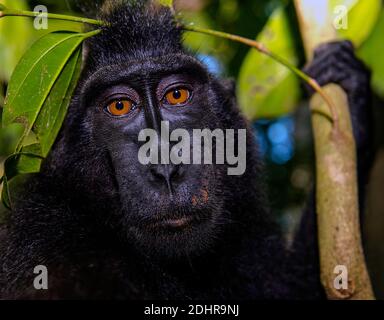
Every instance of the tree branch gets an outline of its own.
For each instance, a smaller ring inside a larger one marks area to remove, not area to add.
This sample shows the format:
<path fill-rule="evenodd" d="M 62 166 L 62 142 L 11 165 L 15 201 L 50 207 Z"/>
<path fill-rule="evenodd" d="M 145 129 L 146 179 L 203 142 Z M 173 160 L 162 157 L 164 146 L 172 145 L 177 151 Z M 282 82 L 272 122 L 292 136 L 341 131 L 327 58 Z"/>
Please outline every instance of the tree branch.
<path fill-rule="evenodd" d="M 100 26 L 104 25 L 102 21 L 80 17 L 66 15 L 56 14 L 47 13 L 47 19 L 51 19 L 76 22 L 94 25 Z M 1 4 L 0 5 L 0 18 L 10 16 L 27 17 L 31 17 L 36 18 L 39 14 L 40 13 L 30 11 L 20 10 L 8 8 Z"/>
<path fill-rule="evenodd" d="M 327 96 L 331 96 L 336 103 L 339 122 L 337 127 L 331 126 L 329 122 L 315 113 L 312 114 L 312 123 L 315 143 L 316 163 L 316 197 L 321 277 L 321 281 L 329 299 L 374 299 L 372 288 L 365 262 L 361 240 L 359 213 L 355 140 L 353 136 L 351 120 L 347 97 L 344 91 L 337 85 L 331 84 L 324 88 Z M 295 0 L 296 8 L 304 41 L 307 57 L 311 59 L 315 48 L 321 43 L 337 39 L 329 14 L 329 0 Z M 334 281 L 337 274 L 334 273 L 335 267 L 341 265 L 348 269 L 348 289 L 335 289 Z M 312 108 L 321 109 L 325 107 L 319 96 L 315 95 L 311 101 Z"/>

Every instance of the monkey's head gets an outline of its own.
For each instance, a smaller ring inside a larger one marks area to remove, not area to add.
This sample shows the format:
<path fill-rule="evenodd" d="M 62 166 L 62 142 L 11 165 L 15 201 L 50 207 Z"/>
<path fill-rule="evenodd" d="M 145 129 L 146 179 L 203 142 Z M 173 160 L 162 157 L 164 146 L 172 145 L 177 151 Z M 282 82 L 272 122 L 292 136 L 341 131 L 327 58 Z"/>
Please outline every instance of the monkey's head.
<path fill-rule="evenodd" d="M 176 129 L 185 129 L 193 138 L 193 129 L 223 130 L 224 134 L 226 129 L 246 129 L 246 123 L 240 115 L 234 101 L 233 87 L 211 75 L 203 64 L 183 48 L 181 31 L 176 24 L 169 9 L 140 4 L 132 5 L 125 4 L 114 8 L 104 17 L 108 24 L 99 35 L 87 42 L 87 53 L 82 78 L 70 109 L 61 140 L 53 153 L 56 167 L 65 167 L 65 178 L 78 195 L 79 201 L 88 201 L 86 206 L 102 203 L 103 211 L 99 217 L 142 251 L 169 257 L 198 254 L 213 245 L 223 230 L 234 218 L 229 212 L 234 212 L 233 206 L 241 211 L 241 203 L 247 205 L 246 194 L 253 186 L 247 177 L 256 165 L 247 163 L 246 174 L 238 176 L 228 176 L 228 164 L 167 164 L 144 164 L 139 161 L 139 150 L 148 141 L 139 141 L 139 133 L 145 129 L 151 129 L 160 136 L 163 121 L 168 122 L 170 134 Z M 248 138 L 248 153 L 252 152 L 253 146 Z M 189 149 L 193 163 L 194 146 Z M 170 149 L 178 142 L 171 142 Z"/>

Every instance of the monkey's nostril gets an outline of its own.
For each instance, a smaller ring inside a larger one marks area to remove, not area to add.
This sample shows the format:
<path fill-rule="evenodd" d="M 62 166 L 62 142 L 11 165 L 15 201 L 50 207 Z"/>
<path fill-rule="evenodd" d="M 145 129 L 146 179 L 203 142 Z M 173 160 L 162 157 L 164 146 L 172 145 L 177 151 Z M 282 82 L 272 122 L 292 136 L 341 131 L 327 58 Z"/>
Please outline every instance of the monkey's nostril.
<path fill-rule="evenodd" d="M 150 167 L 150 172 L 152 175 L 153 176 L 158 179 L 163 179 L 164 177 L 164 175 L 156 168 L 152 167 L 151 169 Z"/>
<path fill-rule="evenodd" d="M 180 175 L 180 165 L 174 165 L 170 164 L 168 165 L 158 165 L 151 167 L 149 171 L 150 171 L 151 176 L 160 182 L 165 182 L 169 191 L 172 196 L 173 192 L 173 185 L 172 185 L 175 181 Z"/>
<path fill-rule="evenodd" d="M 180 175 L 181 177 L 181 170 L 182 164 L 178 165 L 173 165 L 171 169 L 170 167 L 170 179 L 172 180 L 177 179 Z"/>

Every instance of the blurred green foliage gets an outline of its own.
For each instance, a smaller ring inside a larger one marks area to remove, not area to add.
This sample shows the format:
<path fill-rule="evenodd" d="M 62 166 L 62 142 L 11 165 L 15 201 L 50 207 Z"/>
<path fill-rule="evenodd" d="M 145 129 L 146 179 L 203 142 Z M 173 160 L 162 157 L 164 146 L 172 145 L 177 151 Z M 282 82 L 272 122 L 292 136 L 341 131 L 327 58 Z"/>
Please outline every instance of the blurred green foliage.
<path fill-rule="evenodd" d="M 382 1 L 380 0 L 330 0 L 330 6 L 332 10 L 331 14 L 337 14 L 337 10 L 335 11 L 336 6 L 344 5 L 348 10 L 347 29 L 341 28 L 337 30 L 340 38 L 348 39 L 352 41 L 356 47 L 360 47 L 371 33 L 375 27 L 381 11 Z"/>
<path fill-rule="evenodd" d="M 11 76 L 12 72 L 31 40 L 30 38 L 33 29 L 27 19 L 24 18 L 20 19 L 8 19 L 4 18 L 0 20 L 0 62 L 1 60 L 0 69 L 0 82 L 6 82 Z M 16 9 L 27 10 L 28 6 L 25 0 L 1 0 L 2 4 L 9 7 L 11 6 Z"/>
<path fill-rule="evenodd" d="M 245 58 L 240 71 L 238 83 L 238 91 L 239 105 L 246 116 L 250 119 L 256 119 L 262 117 L 266 117 L 271 118 L 290 113 L 297 106 L 300 90 L 298 78 L 289 70 L 284 66 L 277 63 L 269 57 L 262 54 L 251 48 Z M 266 25 L 256 39 L 270 50 L 279 54 L 292 64 L 296 66 L 298 62 L 292 33 L 286 13 L 281 6 L 274 11 Z"/>
<path fill-rule="evenodd" d="M 282 66 L 252 49 L 250 50 L 244 46 L 204 35 L 186 35 L 187 45 L 202 52 L 215 56 L 226 66 L 226 74 L 231 76 L 238 77 L 238 95 L 240 106 L 246 116 L 252 120 L 266 118 L 274 118 L 291 113 L 298 104 L 300 99 L 300 85 L 296 78 Z M 223 1 L 195 1 L 201 5 L 196 7 L 200 9 L 188 12 L 186 21 L 193 21 L 197 25 L 213 28 L 240 35 L 250 38 L 255 38 L 272 51 L 284 57 L 294 65 L 299 66 L 303 64 L 303 52 L 300 41 L 301 37 L 297 27 L 294 10 L 291 2 L 285 1 L 248 1 L 227 0 Z M 381 87 L 384 86 L 384 75 L 382 75 L 382 65 L 366 52 L 383 44 L 379 38 L 382 33 L 379 18 L 382 11 L 382 0 L 330 0 L 330 16 L 337 18 L 340 13 L 336 10 L 337 6 L 342 5 L 348 10 L 347 23 L 347 29 L 337 29 L 340 39 L 350 39 L 358 49 L 362 46 L 368 47 L 361 56 L 366 63 L 371 66 L 374 74 L 374 88 L 378 94 L 382 93 Z M 369 45 L 366 44 L 369 37 Z"/>
<path fill-rule="evenodd" d="M 384 52 L 384 10 L 382 10 L 378 20 L 377 24 L 367 40 L 358 50 L 358 54 L 365 62 L 369 66 L 373 73 L 372 76 L 372 84 L 375 91 L 380 97 L 384 98 L 384 60 L 382 59 L 382 55 Z"/>

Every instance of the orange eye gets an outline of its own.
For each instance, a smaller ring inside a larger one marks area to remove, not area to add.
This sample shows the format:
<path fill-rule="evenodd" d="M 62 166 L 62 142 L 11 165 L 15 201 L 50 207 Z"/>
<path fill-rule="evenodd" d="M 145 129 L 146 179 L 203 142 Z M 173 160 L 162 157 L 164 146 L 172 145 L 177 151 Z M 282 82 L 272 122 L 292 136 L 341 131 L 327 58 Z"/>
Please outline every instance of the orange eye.
<path fill-rule="evenodd" d="M 118 100 L 114 101 L 108 105 L 107 109 L 110 114 L 114 116 L 123 116 L 129 113 L 132 109 L 133 105 L 132 101 L 128 100 Z"/>
<path fill-rule="evenodd" d="M 165 97 L 166 99 L 167 104 L 172 105 L 181 105 L 186 103 L 190 97 L 190 91 L 184 88 L 175 88 L 177 89 L 173 89 L 167 93 Z"/>

